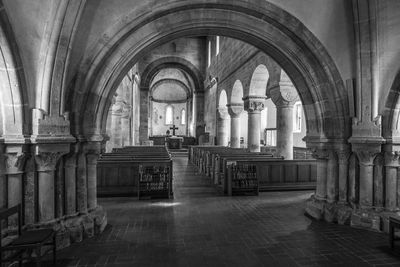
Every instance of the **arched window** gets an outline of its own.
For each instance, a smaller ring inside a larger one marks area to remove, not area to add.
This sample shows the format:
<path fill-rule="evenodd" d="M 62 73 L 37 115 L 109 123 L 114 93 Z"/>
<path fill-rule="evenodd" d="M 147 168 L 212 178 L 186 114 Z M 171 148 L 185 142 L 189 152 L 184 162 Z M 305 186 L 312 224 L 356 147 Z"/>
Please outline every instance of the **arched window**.
<path fill-rule="evenodd" d="M 171 124 L 172 126 L 173 122 L 173 107 L 169 105 L 166 107 L 165 114 L 165 124 Z"/>
<path fill-rule="evenodd" d="M 300 132 L 301 132 L 302 114 L 302 106 L 301 102 L 296 102 L 294 105 L 294 111 L 293 128 L 293 132 L 299 133 Z"/>
<path fill-rule="evenodd" d="M 181 110 L 181 125 L 185 125 L 186 123 L 186 112 L 184 108 Z"/>

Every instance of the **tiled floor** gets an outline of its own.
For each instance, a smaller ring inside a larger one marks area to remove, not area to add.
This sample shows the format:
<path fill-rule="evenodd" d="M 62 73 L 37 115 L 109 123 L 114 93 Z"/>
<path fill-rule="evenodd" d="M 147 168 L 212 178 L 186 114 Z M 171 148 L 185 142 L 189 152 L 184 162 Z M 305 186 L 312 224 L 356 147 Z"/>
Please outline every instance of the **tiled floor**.
<path fill-rule="evenodd" d="M 400 254 L 389 250 L 386 235 L 338 225 L 313 221 L 303 215 L 304 202 L 312 192 L 276 192 L 262 193 L 257 197 L 228 197 L 218 196 L 205 177 L 196 174 L 193 168 L 183 156 L 174 158 L 175 186 L 175 200 L 139 201 L 133 198 L 111 198 L 98 200 L 108 212 L 109 225 L 101 236 L 74 245 L 61 251 L 59 255 L 61 266 L 220 266 L 374 266 L 400 266 Z"/>

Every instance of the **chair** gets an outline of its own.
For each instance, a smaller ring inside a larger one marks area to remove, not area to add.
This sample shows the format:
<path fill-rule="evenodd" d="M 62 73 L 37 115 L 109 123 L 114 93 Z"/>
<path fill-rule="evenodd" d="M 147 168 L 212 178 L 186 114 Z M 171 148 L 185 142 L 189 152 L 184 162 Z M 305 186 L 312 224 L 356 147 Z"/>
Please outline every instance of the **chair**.
<path fill-rule="evenodd" d="M 3 221 L 7 221 L 10 216 L 17 214 L 18 216 L 18 235 L 5 244 L 4 245 L 0 236 L 0 266 L 6 262 L 13 262 L 18 261 L 20 267 L 22 265 L 23 261 L 35 259 L 37 266 L 41 266 L 41 258 L 53 250 L 53 266 L 56 266 L 56 237 L 54 229 L 46 229 L 22 231 L 22 211 L 21 204 L 12 207 L 7 209 L 0 209 L 0 233 L 2 233 L 2 229 Z M 42 249 L 43 246 L 50 246 L 50 248 L 43 252 Z M 32 256 L 33 252 L 35 252 L 36 256 Z M 8 252 L 5 256 L 3 252 Z"/>

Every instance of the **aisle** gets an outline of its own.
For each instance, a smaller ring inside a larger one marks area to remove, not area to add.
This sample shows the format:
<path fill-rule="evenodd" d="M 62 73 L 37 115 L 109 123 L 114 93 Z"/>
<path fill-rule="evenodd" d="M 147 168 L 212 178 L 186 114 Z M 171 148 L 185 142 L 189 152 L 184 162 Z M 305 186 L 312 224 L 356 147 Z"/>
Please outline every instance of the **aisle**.
<path fill-rule="evenodd" d="M 115 198 L 99 199 L 99 203 L 107 210 L 109 224 L 104 233 L 99 236 L 74 245 L 60 252 L 61 266 L 192 266 L 350 266 L 371 266 L 378 263 L 398 263 L 398 256 L 388 253 L 387 235 L 355 229 L 345 226 L 313 221 L 304 216 L 305 200 L 310 196 L 310 192 L 277 192 L 261 193 L 259 197 L 228 197 L 218 196 L 210 185 L 207 178 L 196 174 L 194 167 L 187 163 L 186 157 L 174 157 L 175 189 L 175 200 L 139 201 L 135 198 Z"/>

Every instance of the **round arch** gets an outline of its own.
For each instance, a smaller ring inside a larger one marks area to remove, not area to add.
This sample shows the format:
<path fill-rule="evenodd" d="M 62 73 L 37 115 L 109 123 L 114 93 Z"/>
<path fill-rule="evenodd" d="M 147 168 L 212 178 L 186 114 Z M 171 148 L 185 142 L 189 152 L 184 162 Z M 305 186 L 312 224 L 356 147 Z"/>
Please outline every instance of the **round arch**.
<path fill-rule="evenodd" d="M 382 134 L 385 139 L 390 143 L 395 143 L 400 141 L 400 71 L 396 76 L 391 87 L 388 95 L 383 113 L 382 128 Z"/>
<path fill-rule="evenodd" d="M 269 74 L 268 70 L 266 66 L 261 64 L 257 66 L 255 70 L 253 71 L 249 87 L 249 95 L 261 96 L 265 96 L 266 94 L 267 86 L 269 78 Z"/>
<path fill-rule="evenodd" d="M 2 2 L 0 2 L 0 79 L 0 120 L 1 126 L 0 133 L 3 137 L 22 138 L 30 133 L 30 122 L 27 87 L 26 83 L 24 70 L 18 49 L 17 43 Z"/>
<path fill-rule="evenodd" d="M 230 100 L 230 103 L 241 103 L 243 102 L 242 97 L 243 99 L 243 88 L 242 84 L 240 80 L 236 80 L 232 88 Z"/>
<path fill-rule="evenodd" d="M 80 90 L 75 90 L 73 115 L 84 114 L 74 120 L 80 133 L 91 135 L 101 134 L 109 97 L 121 77 L 143 54 L 159 45 L 180 37 L 187 36 L 222 35 L 252 43 L 270 56 L 285 69 L 298 90 L 304 106 L 307 120 L 307 142 L 325 142 L 330 138 L 343 143 L 350 136 L 350 120 L 348 116 L 348 108 L 347 97 L 343 81 L 334 63 L 322 45 L 304 25 L 294 17 L 271 3 L 252 0 L 244 2 L 223 0 L 216 3 L 205 3 L 199 0 L 194 0 L 189 3 L 176 1 L 162 6 L 155 6 L 152 12 L 139 18 L 127 16 L 106 33 L 107 40 L 98 40 L 99 45 L 93 47 L 93 53 L 82 61 L 90 64 L 83 64 L 76 85 Z"/>
<path fill-rule="evenodd" d="M 226 108 L 226 106 L 228 103 L 228 99 L 227 94 L 225 90 L 221 90 L 220 94 L 219 92 L 218 107 L 221 108 Z"/>

